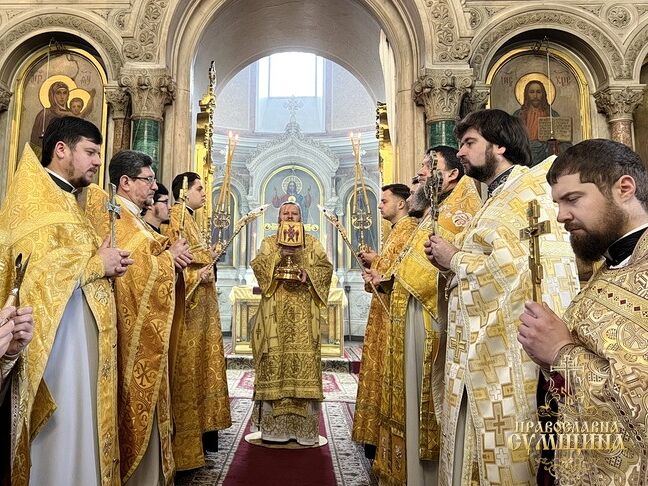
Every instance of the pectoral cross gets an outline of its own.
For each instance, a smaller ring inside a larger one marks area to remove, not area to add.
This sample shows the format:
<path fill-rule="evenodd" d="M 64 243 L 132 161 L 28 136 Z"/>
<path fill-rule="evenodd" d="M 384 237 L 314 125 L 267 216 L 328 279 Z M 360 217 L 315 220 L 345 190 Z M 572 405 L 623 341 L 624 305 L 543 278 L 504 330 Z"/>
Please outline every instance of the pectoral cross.
<path fill-rule="evenodd" d="M 106 208 L 109 213 L 110 221 L 110 247 L 115 248 L 116 246 L 116 230 L 115 223 L 116 219 L 120 218 L 121 208 L 116 200 L 116 186 L 111 183 L 110 186 L 110 199 L 106 204 Z"/>
<path fill-rule="evenodd" d="M 549 233 L 551 230 L 550 221 L 545 221 L 539 222 L 540 212 L 540 206 L 537 200 L 533 200 L 528 202 L 527 215 L 529 227 L 520 230 L 520 236 L 521 240 L 529 239 L 529 258 L 528 258 L 532 281 L 532 293 L 534 301 L 540 303 L 542 299 L 542 293 L 541 286 L 543 275 L 543 269 L 540 258 L 540 243 L 539 239 L 540 235 Z"/>

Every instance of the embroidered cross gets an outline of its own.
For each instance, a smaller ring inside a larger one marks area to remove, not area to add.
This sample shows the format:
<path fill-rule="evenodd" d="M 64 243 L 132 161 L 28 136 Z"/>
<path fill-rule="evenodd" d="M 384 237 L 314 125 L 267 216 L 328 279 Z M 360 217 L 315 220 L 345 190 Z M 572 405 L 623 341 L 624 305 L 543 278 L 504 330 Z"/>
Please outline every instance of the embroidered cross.
<path fill-rule="evenodd" d="M 458 328 L 460 329 L 456 329 L 456 337 L 450 337 L 450 346 L 454 351 L 454 363 L 460 363 L 459 357 L 461 352 L 467 351 L 467 343 L 462 340 L 463 333 L 462 329 Z"/>

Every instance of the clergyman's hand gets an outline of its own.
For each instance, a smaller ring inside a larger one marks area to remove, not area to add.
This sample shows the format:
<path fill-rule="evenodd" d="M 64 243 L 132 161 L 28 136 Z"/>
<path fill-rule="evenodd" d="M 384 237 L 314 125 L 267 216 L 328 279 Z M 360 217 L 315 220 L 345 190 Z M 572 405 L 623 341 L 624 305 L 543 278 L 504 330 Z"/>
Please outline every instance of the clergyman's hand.
<path fill-rule="evenodd" d="M 124 275 L 128 267 L 135 261 L 129 258 L 130 252 L 116 248 L 110 248 L 110 238 L 108 235 L 104 240 L 101 246 L 98 248 L 97 253 L 102 259 L 104 264 L 104 272 L 106 277 L 119 277 Z"/>
<path fill-rule="evenodd" d="M 530 301 L 525 303 L 524 313 L 520 317 L 522 323 L 519 328 L 518 339 L 527 353 L 531 356 L 534 361 L 539 362 L 547 368 L 554 364 L 554 360 L 559 350 L 565 345 L 573 342 L 571 334 L 565 323 L 545 304 L 540 304 Z"/>
<path fill-rule="evenodd" d="M 200 279 L 201 283 L 206 283 L 210 282 L 214 280 L 214 276 L 213 267 L 204 267 L 199 271 Z"/>
<path fill-rule="evenodd" d="M 365 251 L 367 252 L 362 252 L 358 255 L 360 259 L 365 267 L 369 268 L 377 256 L 377 253 L 374 251 Z"/>
<path fill-rule="evenodd" d="M 15 314 L 16 308 L 12 306 L 3 308 L 0 312 L 0 356 L 3 356 L 6 352 L 13 338 L 14 322 L 12 318 Z"/>
<path fill-rule="evenodd" d="M 435 266 L 441 270 L 449 270 L 452 257 L 460 250 L 453 245 L 449 243 L 441 237 L 436 235 L 430 235 L 428 240 L 424 244 L 424 250 L 429 261 Z"/>
<path fill-rule="evenodd" d="M 33 329 L 34 325 L 33 318 L 33 309 L 30 307 L 21 307 L 16 310 L 13 319 L 14 324 L 12 341 L 11 341 L 7 350 L 8 354 L 14 355 L 24 350 L 27 345 L 31 342 L 33 335 Z"/>
<path fill-rule="evenodd" d="M 174 258 L 174 263 L 177 270 L 181 271 L 189 265 L 193 260 L 191 253 L 189 251 L 189 246 L 187 240 L 183 238 L 176 240 L 169 248 L 169 252 L 170 251 Z"/>
<path fill-rule="evenodd" d="M 365 283 L 371 284 L 371 283 L 375 286 L 379 285 L 382 280 L 382 276 L 379 272 L 374 269 L 367 269 L 362 272 L 362 277 Z"/>
<path fill-rule="evenodd" d="M 300 272 L 300 280 L 302 283 L 306 283 L 308 276 L 308 275 L 305 269 L 301 269 Z"/>

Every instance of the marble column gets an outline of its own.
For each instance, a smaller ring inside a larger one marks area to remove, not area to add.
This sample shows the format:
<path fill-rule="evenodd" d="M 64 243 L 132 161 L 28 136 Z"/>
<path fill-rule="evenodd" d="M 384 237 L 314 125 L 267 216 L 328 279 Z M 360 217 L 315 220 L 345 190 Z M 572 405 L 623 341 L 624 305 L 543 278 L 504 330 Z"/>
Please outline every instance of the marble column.
<path fill-rule="evenodd" d="M 457 142 L 454 136 L 453 131 L 458 118 L 462 100 L 465 94 L 470 93 L 474 78 L 472 69 L 425 69 L 413 86 L 413 96 L 416 103 L 424 107 L 427 131 L 427 147 L 438 145 L 446 145 L 457 147 Z"/>
<path fill-rule="evenodd" d="M 609 126 L 611 139 L 622 143 L 634 149 L 634 141 L 633 114 L 636 108 L 643 100 L 645 85 L 627 85 L 625 86 L 607 86 L 594 93 L 594 96 L 598 111 L 606 115 Z"/>
<path fill-rule="evenodd" d="M 161 137 L 161 124 L 163 120 L 165 106 L 172 103 L 175 98 L 175 82 L 167 73 L 166 68 L 153 67 L 149 68 L 122 68 L 119 84 L 124 87 L 130 96 L 132 103 L 132 141 L 131 145 L 132 149 L 144 152 L 151 156 L 155 160 L 154 169 L 159 179 L 163 178 L 160 171 Z"/>
<path fill-rule="evenodd" d="M 113 85 L 108 85 L 105 90 L 106 99 L 110 109 L 113 122 L 113 140 L 111 156 L 120 151 L 125 150 L 130 148 L 130 124 L 127 118 L 127 112 L 130 99 L 125 88 Z"/>

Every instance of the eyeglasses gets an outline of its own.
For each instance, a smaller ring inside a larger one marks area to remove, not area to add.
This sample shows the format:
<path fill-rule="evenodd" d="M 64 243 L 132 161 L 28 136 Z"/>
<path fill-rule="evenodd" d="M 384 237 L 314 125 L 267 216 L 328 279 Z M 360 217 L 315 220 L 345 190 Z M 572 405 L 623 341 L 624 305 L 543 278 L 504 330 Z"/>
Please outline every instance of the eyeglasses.
<path fill-rule="evenodd" d="M 168 205 L 169 201 L 169 199 L 165 199 L 167 200 L 158 200 L 154 202 L 154 204 L 163 203 L 161 204 Z"/>
<path fill-rule="evenodd" d="M 131 179 L 143 180 L 147 182 L 149 186 L 151 186 L 156 182 L 156 178 L 155 176 L 151 176 L 145 177 L 140 176 L 136 177 L 131 177 Z"/>

